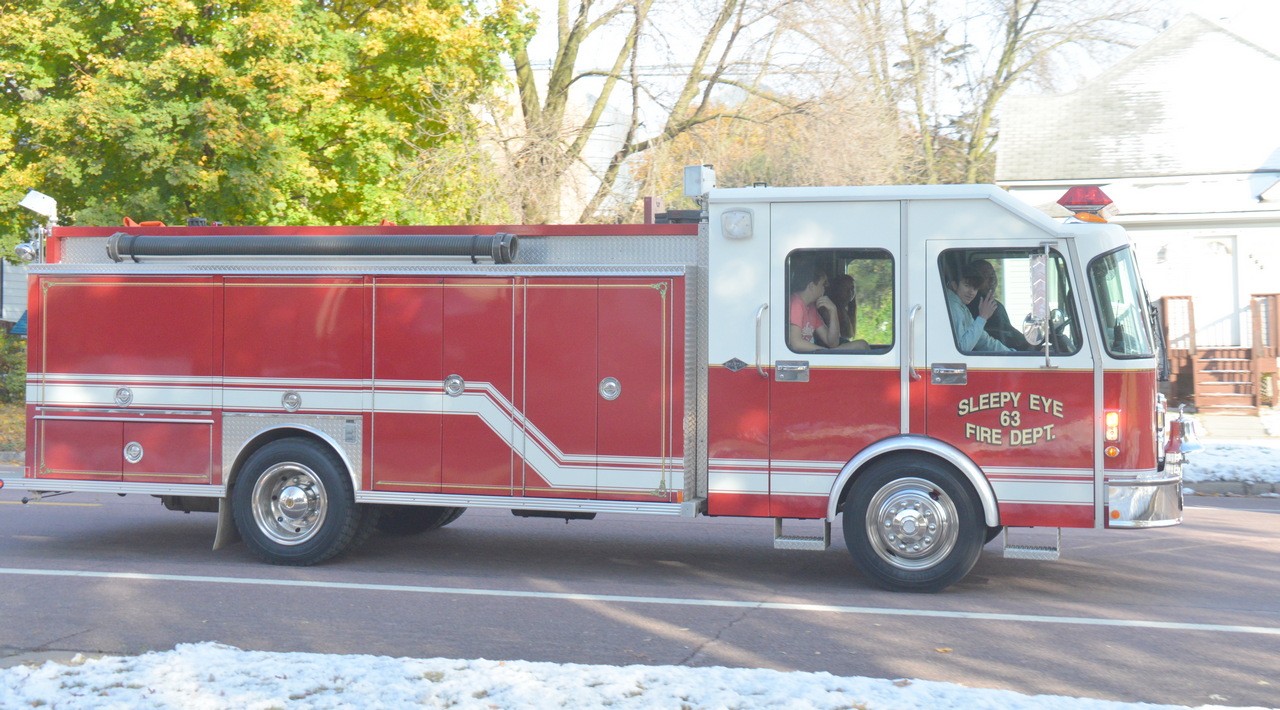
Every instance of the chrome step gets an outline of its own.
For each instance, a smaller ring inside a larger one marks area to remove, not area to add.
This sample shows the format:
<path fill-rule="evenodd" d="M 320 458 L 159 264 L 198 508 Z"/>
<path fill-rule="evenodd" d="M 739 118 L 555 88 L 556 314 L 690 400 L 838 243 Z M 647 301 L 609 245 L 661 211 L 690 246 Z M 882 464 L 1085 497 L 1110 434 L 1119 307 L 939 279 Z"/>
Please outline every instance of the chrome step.
<path fill-rule="evenodd" d="M 1005 526 L 1003 534 L 1004 550 L 1003 557 L 1013 559 L 1025 559 L 1050 561 L 1059 559 L 1061 544 L 1061 528 L 1056 528 L 1056 543 L 1052 546 L 1011 545 L 1009 541 L 1010 528 Z"/>
<path fill-rule="evenodd" d="M 782 534 L 782 518 L 774 518 L 774 549 L 804 550 L 815 550 L 819 551 L 827 549 L 830 545 L 830 534 L 831 526 L 830 521 L 823 520 L 823 533 L 822 537 L 806 536 L 787 536 Z"/>

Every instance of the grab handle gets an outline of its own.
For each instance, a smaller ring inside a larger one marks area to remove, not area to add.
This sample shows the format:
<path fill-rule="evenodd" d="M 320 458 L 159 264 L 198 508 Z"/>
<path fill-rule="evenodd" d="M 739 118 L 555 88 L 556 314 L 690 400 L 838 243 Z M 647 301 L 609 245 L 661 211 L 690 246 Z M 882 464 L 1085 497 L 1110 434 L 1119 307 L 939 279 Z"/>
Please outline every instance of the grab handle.
<path fill-rule="evenodd" d="M 916 316 L 923 306 L 915 305 L 910 311 L 908 319 L 907 341 L 908 365 L 911 380 L 918 381 L 922 378 L 916 371 L 914 363 L 914 342 L 915 336 L 914 325 Z"/>
<path fill-rule="evenodd" d="M 756 356 L 756 369 L 762 378 L 767 378 L 768 374 L 764 370 L 761 364 L 761 348 L 760 344 L 762 319 L 769 306 L 766 302 L 760 306 L 755 317 L 756 330 L 755 334 Z"/>

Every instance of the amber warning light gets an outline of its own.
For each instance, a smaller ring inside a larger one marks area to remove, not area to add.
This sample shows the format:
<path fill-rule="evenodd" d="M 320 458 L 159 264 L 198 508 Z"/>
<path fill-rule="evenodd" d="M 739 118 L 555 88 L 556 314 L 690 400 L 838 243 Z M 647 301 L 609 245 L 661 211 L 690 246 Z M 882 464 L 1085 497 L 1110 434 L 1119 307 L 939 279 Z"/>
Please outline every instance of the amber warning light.
<path fill-rule="evenodd" d="M 1071 188 L 1058 200 L 1058 204 L 1073 212 L 1075 217 L 1083 221 L 1096 222 L 1106 222 L 1108 217 L 1114 215 L 1116 211 L 1112 201 L 1098 186 L 1076 186 Z"/>

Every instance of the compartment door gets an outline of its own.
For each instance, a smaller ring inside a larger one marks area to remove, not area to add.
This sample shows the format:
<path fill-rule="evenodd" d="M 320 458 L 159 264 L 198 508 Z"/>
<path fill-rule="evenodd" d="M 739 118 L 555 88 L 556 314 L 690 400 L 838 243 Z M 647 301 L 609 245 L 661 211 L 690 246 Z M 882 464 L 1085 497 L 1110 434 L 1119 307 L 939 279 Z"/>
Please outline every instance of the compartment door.
<path fill-rule="evenodd" d="M 683 487 L 682 456 L 683 368 L 684 336 L 683 313 L 683 280 L 669 278 L 601 278 L 599 286 L 599 354 L 593 395 L 597 399 L 598 463 L 599 497 L 603 499 L 675 502 Z"/>
<path fill-rule="evenodd" d="M 123 422 L 123 480 L 128 482 L 206 484 L 211 482 L 212 466 L 212 423 L 194 421 L 190 422 Z"/>
<path fill-rule="evenodd" d="M 441 278 L 379 278 L 374 281 L 374 409 L 372 426 L 373 485 L 376 490 L 428 493 L 439 493 L 441 484 L 441 466 L 443 375 L 443 286 Z"/>
<path fill-rule="evenodd" d="M 441 469 L 441 493 L 512 496 L 513 449 L 517 435 L 513 353 L 514 331 L 514 282 L 512 278 L 454 277 L 443 279 L 443 373 Z"/>
<path fill-rule="evenodd" d="M 547 498 L 596 498 L 597 483 L 597 408 L 599 404 L 597 369 L 598 278 L 548 278 L 528 278 L 522 291 L 524 300 L 524 334 L 519 344 L 523 349 L 525 401 L 520 469 L 524 496 Z"/>
<path fill-rule="evenodd" d="M 77 480 L 121 481 L 122 472 L 122 422 L 112 420 L 36 418 L 38 454 L 35 477 Z"/>

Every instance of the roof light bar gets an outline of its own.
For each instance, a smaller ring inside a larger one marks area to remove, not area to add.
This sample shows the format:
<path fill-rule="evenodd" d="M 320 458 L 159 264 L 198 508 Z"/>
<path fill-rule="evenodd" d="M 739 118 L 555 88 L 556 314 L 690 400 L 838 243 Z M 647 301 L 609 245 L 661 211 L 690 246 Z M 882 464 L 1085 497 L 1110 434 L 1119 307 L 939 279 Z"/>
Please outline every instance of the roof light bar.
<path fill-rule="evenodd" d="M 1077 186 L 1070 188 L 1057 203 L 1069 210 L 1080 220 L 1093 222 L 1105 222 L 1107 217 L 1112 216 L 1116 213 L 1112 200 L 1097 186 Z"/>

